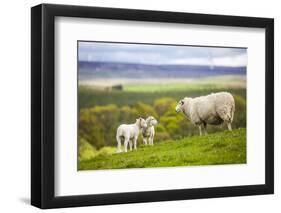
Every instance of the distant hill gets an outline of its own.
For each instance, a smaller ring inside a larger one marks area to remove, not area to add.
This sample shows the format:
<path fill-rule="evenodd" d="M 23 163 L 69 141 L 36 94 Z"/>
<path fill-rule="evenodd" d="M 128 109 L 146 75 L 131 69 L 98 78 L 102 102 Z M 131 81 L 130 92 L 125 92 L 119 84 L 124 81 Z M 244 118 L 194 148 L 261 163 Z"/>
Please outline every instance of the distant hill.
<path fill-rule="evenodd" d="M 141 79 L 150 78 L 196 78 L 213 76 L 226 75 L 246 75 L 246 67 L 236 67 L 216 66 L 212 67 L 208 66 L 194 65 L 158 65 L 138 64 L 126 63 L 104 62 L 91 62 L 79 61 L 79 80 L 88 80 L 96 78 L 143 78 Z"/>

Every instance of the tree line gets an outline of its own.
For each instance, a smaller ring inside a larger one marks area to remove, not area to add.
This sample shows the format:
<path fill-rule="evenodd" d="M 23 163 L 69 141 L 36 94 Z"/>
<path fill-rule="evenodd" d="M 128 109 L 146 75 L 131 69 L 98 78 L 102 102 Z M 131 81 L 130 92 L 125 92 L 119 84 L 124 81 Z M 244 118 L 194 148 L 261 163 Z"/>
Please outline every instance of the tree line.
<path fill-rule="evenodd" d="M 79 126 L 78 130 L 79 138 L 79 143 L 86 143 L 98 150 L 103 147 L 116 146 L 116 130 L 119 125 L 125 123 L 127 124 L 134 123 L 136 118 L 141 117 L 145 118 L 149 116 L 153 116 L 157 119 L 159 123 L 156 127 L 155 143 L 156 143 L 166 140 L 179 139 L 187 136 L 198 135 L 198 129 L 180 113 L 175 113 L 175 106 L 177 105 L 177 101 L 170 97 L 158 98 L 151 104 L 146 104 L 142 102 L 137 102 L 136 104 L 130 105 L 118 106 L 114 104 L 102 105 L 97 105 L 93 107 L 85 108 L 80 109 L 79 116 Z M 235 101 L 236 109 L 232 125 L 234 129 L 242 127 L 246 127 L 246 100 L 240 96 L 234 95 Z M 209 133 L 219 131 L 226 128 L 223 126 L 208 126 L 207 130 Z M 141 143 L 141 137 L 139 137 L 139 143 Z"/>

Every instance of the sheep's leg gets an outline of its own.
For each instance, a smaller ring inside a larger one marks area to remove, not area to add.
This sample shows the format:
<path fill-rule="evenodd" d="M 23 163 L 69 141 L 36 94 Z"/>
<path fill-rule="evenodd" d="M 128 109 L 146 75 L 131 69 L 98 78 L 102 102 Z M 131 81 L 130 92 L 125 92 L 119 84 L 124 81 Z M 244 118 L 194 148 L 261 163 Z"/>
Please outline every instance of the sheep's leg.
<path fill-rule="evenodd" d="M 207 135 L 208 134 L 207 131 L 207 124 L 205 122 L 203 125 L 204 134 Z"/>
<path fill-rule="evenodd" d="M 202 134 L 201 125 L 198 125 L 199 129 L 199 134 L 201 137 Z"/>
<path fill-rule="evenodd" d="M 124 151 L 127 152 L 127 148 L 129 140 L 127 139 L 125 139 L 124 144 Z"/>
<path fill-rule="evenodd" d="M 232 131 L 231 123 L 227 123 L 228 130 L 231 131 Z"/>
<path fill-rule="evenodd" d="M 133 144 L 132 140 L 129 141 L 130 151 L 132 151 Z"/>
<path fill-rule="evenodd" d="M 231 123 L 233 119 L 233 113 L 234 113 L 233 111 L 229 112 L 226 111 L 228 110 L 223 110 L 225 111 L 221 111 L 217 112 L 219 113 L 219 115 L 224 122 L 225 124 L 226 122 L 229 131 L 230 131 L 232 130 Z"/>
<path fill-rule="evenodd" d="M 122 152 L 121 145 L 121 141 L 120 137 L 115 138 L 117 139 L 117 153 L 118 153 Z"/>

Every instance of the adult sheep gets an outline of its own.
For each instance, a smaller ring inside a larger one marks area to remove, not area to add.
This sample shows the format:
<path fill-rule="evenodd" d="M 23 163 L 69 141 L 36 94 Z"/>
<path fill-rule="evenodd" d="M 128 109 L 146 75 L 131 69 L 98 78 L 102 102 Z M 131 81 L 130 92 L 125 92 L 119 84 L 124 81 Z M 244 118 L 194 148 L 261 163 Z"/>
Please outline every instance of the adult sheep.
<path fill-rule="evenodd" d="M 136 151 L 137 147 L 137 141 L 140 130 L 147 127 L 147 125 L 146 121 L 142 118 L 141 117 L 135 120 L 137 121 L 133 124 L 123 124 L 118 127 L 116 135 L 117 145 L 117 151 L 118 153 L 122 152 L 121 147 L 121 143 L 123 138 L 124 140 L 124 149 L 126 153 L 127 151 L 127 147 L 129 142 L 130 148 L 130 150 L 132 150 L 132 146 L 134 142 L 134 148 Z"/>
<path fill-rule="evenodd" d="M 229 130 L 232 130 L 231 124 L 233 120 L 235 109 L 235 102 L 233 97 L 230 93 L 226 92 L 219 92 L 217 93 L 213 93 L 209 95 L 193 98 L 189 98 L 187 97 L 179 101 L 176 107 L 176 112 L 183 112 L 186 117 L 194 124 L 198 126 L 200 135 L 202 135 L 202 127 L 206 135 L 206 128 L 207 124 L 215 125 L 219 125 L 223 123 L 226 123 Z"/>

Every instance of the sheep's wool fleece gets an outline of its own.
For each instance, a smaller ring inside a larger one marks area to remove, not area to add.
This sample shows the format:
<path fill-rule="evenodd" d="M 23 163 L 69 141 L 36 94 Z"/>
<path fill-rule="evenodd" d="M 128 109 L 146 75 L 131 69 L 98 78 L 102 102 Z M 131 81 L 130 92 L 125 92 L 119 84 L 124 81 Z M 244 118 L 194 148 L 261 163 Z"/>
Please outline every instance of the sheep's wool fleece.
<path fill-rule="evenodd" d="M 227 92 L 221 92 L 219 93 L 213 93 L 209 95 L 195 98 L 185 98 L 187 102 L 184 111 L 187 116 L 193 123 L 197 124 L 204 123 L 217 125 L 222 123 L 225 121 L 232 122 L 235 108 L 235 104 L 233 96 Z"/>

